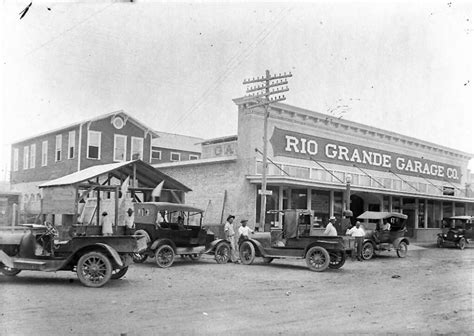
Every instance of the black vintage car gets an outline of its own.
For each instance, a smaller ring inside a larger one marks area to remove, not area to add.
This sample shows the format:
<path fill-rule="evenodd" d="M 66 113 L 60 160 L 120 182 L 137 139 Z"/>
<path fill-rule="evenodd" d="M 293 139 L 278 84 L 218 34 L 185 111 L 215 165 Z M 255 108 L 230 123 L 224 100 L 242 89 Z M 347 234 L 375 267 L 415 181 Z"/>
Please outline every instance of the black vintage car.
<path fill-rule="evenodd" d="M 437 241 L 437 247 L 450 246 L 454 246 L 459 247 L 462 251 L 466 246 L 468 244 L 474 240 L 474 216 L 454 216 L 447 219 L 448 223 L 446 228 L 444 228 L 444 232 L 438 234 Z"/>
<path fill-rule="evenodd" d="M 198 208 L 182 204 L 163 202 L 142 202 L 134 205 L 135 209 L 135 216 L 134 220 L 135 228 L 135 236 L 146 236 L 147 246 L 146 251 L 134 254 L 134 261 L 137 263 L 142 263 L 149 257 L 153 258 L 158 266 L 162 268 L 170 267 L 173 263 L 177 254 L 183 257 L 188 257 L 193 260 L 199 259 L 204 254 L 214 254 L 217 263 L 227 263 L 230 257 L 230 243 L 223 239 L 217 239 L 213 233 L 202 226 L 202 220 L 203 210 Z"/>

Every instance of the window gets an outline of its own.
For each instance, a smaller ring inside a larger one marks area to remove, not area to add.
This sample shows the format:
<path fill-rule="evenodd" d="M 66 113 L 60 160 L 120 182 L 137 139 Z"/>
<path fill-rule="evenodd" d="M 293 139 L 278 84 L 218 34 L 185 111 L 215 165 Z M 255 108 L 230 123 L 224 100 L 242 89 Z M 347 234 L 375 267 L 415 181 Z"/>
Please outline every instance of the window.
<path fill-rule="evenodd" d="M 195 160 L 199 159 L 199 156 L 197 155 L 190 154 L 189 156 L 189 160 Z"/>
<path fill-rule="evenodd" d="M 161 160 L 162 154 L 161 150 L 158 149 L 158 147 L 151 147 L 151 162 L 153 159 L 160 160 Z"/>
<path fill-rule="evenodd" d="M 133 137 L 132 136 L 131 153 L 131 160 L 142 159 L 143 159 L 143 146 L 144 140 L 143 138 Z"/>
<path fill-rule="evenodd" d="M 114 156 L 114 161 L 125 161 L 126 159 L 127 138 L 127 137 L 128 136 L 115 134 L 114 137 L 114 153 L 113 158 Z"/>
<path fill-rule="evenodd" d="M 36 152 L 36 144 L 32 144 L 30 147 L 30 168 L 35 168 Z"/>
<path fill-rule="evenodd" d="M 18 148 L 14 148 L 13 153 L 13 171 L 18 171 L 19 165 L 19 150 Z"/>
<path fill-rule="evenodd" d="M 180 161 L 181 159 L 181 155 L 180 153 L 172 152 L 171 153 L 171 161 Z"/>
<path fill-rule="evenodd" d="M 56 162 L 61 161 L 61 157 L 62 139 L 62 135 L 56 135 L 55 152 L 55 160 Z"/>
<path fill-rule="evenodd" d="M 41 162 L 42 166 L 47 166 L 48 148 L 48 141 L 43 141 L 42 144 L 42 160 Z"/>
<path fill-rule="evenodd" d="M 87 154 L 87 158 L 90 159 L 100 159 L 101 138 L 101 132 L 93 131 L 88 131 L 88 139 Z"/>
<path fill-rule="evenodd" d="M 70 159 L 74 158 L 75 154 L 75 138 L 76 132 L 75 130 L 69 132 L 68 141 L 68 159 Z"/>
<path fill-rule="evenodd" d="M 29 163 L 29 146 L 24 146 L 24 150 L 23 163 L 23 169 L 28 169 Z"/>

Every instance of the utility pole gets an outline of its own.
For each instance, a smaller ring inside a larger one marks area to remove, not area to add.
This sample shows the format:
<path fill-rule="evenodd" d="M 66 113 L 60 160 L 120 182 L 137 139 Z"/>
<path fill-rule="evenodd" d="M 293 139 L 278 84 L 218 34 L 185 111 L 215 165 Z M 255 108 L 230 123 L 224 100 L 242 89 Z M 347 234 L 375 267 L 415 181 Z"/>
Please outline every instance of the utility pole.
<path fill-rule="evenodd" d="M 266 70 L 265 76 L 259 78 L 255 78 L 244 80 L 242 84 L 246 85 L 258 83 L 259 85 L 247 88 L 246 92 L 251 94 L 249 96 L 256 99 L 258 103 L 248 107 L 251 109 L 262 106 L 264 107 L 264 127 L 263 142 L 262 175 L 261 200 L 260 215 L 259 224 L 264 227 L 264 231 L 270 231 L 270 228 L 266 228 L 265 222 L 267 187 L 267 134 L 269 111 L 269 104 L 285 100 L 287 98 L 283 95 L 274 96 L 284 92 L 289 91 L 288 86 L 280 87 L 288 84 L 287 78 L 292 77 L 291 72 L 289 73 L 270 75 L 270 71 Z"/>

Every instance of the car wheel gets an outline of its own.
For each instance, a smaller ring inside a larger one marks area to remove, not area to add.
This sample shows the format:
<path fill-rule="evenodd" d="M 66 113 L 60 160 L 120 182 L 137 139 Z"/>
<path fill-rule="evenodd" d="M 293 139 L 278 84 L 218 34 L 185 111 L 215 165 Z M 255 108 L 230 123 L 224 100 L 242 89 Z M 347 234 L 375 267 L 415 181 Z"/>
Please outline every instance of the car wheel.
<path fill-rule="evenodd" d="M 171 266 L 172 265 L 174 261 L 175 253 L 173 249 L 170 245 L 166 244 L 159 246 L 155 254 L 155 260 L 158 266 L 162 268 L 166 268 Z"/>
<path fill-rule="evenodd" d="M 269 257 L 263 257 L 263 262 L 266 264 L 270 264 L 274 259 L 275 258 Z"/>
<path fill-rule="evenodd" d="M 318 246 L 314 246 L 307 251 L 306 258 L 306 262 L 309 269 L 313 271 L 322 272 L 328 268 L 330 262 L 330 258 L 329 254 L 325 248 Z"/>
<path fill-rule="evenodd" d="M 230 258 L 230 254 L 231 250 L 230 244 L 229 244 L 225 242 L 220 242 L 217 246 L 215 250 L 215 259 L 218 264 L 223 264 L 227 263 Z"/>
<path fill-rule="evenodd" d="M 439 237 L 437 239 L 437 246 L 438 248 L 442 248 L 444 243 L 443 238 Z"/>
<path fill-rule="evenodd" d="M 466 242 L 465 238 L 461 238 L 458 243 L 459 248 L 462 250 L 464 250 L 465 246 L 466 246 Z"/>
<path fill-rule="evenodd" d="M 336 252 L 330 252 L 330 259 L 329 268 L 334 269 L 338 269 L 342 267 L 345 263 L 346 259 L 346 255 L 345 251 L 338 251 Z"/>
<path fill-rule="evenodd" d="M 374 255 L 374 247 L 372 243 L 368 241 L 369 242 L 365 242 L 362 247 L 362 258 L 365 260 L 370 260 Z"/>
<path fill-rule="evenodd" d="M 113 270 L 112 273 L 111 278 L 115 280 L 118 279 L 119 279 L 124 276 L 127 272 L 128 270 L 128 266 L 127 266 L 120 269 Z"/>
<path fill-rule="evenodd" d="M 255 256 L 255 249 L 253 245 L 250 241 L 244 241 L 241 245 L 239 251 L 241 262 L 246 265 L 249 265 L 253 263 Z"/>
<path fill-rule="evenodd" d="M 406 242 L 400 242 L 396 250 L 397 254 L 397 255 L 399 258 L 403 258 L 406 257 L 408 250 L 408 244 L 407 246 Z"/>
<path fill-rule="evenodd" d="M 14 276 L 21 272 L 21 270 L 20 269 L 12 268 L 8 267 L 4 265 L 0 266 L 0 272 L 5 275 L 8 276 Z"/>
<path fill-rule="evenodd" d="M 112 272 L 112 265 L 110 261 L 107 256 L 100 252 L 94 252 L 85 253 L 79 260 L 77 264 L 77 275 L 82 284 L 88 287 L 100 287 L 106 284 L 110 280 Z"/>
<path fill-rule="evenodd" d="M 132 254 L 132 258 L 135 264 L 136 263 L 142 263 L 146 261 L 148 257 L 149 256 L 145 253 L 134 253 Z"/>

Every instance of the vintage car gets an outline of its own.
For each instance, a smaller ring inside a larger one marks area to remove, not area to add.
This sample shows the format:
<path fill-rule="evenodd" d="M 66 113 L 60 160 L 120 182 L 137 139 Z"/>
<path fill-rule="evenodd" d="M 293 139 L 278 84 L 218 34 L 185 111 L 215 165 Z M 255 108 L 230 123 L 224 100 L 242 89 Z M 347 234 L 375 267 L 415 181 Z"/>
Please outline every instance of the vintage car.
<path fill-rule="evenodd" d="M 217 263 L 227 263 L 230 257 L 230 243 L 223 239 L 217 239 L 213 233 L 202 226 L 202 222 L 203 210 L 198 208 L 182 204 L 163 202 L 142 202 L 134 205 L 135 209 L 135 235 L 145 237 L 147 242 L 147 248 L 145 252 L 134 254 L 134 261 L 138 263 L 144 262 L 148 257 L 152 257 L 158 266 L 162 268 L 170 267 L 173 263 L 177 254 L 183 257 L 188 257 L 193 260 L 197 260 L 204 254 L 213 254 Z"/>
<path fill-rule="evenodd" d="M 46 225 L 28 224 L 12 227 L 0 227 L 0 272 L 8 276 L 15 276 L 23 270 L 52 272 L 59 271 L 75 271 L 81 283 L 88 287 L 100 287 L 104 285 L 111 279 L 117 279 L 125 275 L 128 269 L 128 265 L 132 263 L 132 254 L 146 249 L 145 238 L 121 235 L 110 236 L 94 235 L 79 235 L 67 240 L 60 241 L 56 239 L 57 233 L 55 228 L 47 222 Z"/>
<path fill-rule="evenodd" d="M 272 232 L 255 232 L 247 239 L 239 241 L 239 248 L 240 258 L 242 263 L 248 265 L 253 263 L 255 257 L 262 257 L 265 263 L 270 263 L 275 259 L 290 258 L 305 259 L 307 265 L 310 270 L 320 272 L 325 270 L 329 267 L 335 269 L 342 267 L 346 260 L 346 249 L 343 237 L 337 236 L 320 236 L 312 235 L 311 222 L 306 220 L 310 214 L 305 210 L 296 210 L 292 209 L 283 211 L 284 215 L 284 221 L 283 230 L 275 234 Z"/>
<path fill-rule="evenodd" d="M 405 235 L 406 229 L 405 222 L 408 216 L 397 212 L 383 212 L 367 211 L 356 218 L 363 220 L 367 220 L 371 222 L 363 223 L 366 234 L 362 248 L 362 258 L 365 260 L 369 260 L 375 255 L 375 251 L 389 251 L 393 248 L 396 252 L 398 257 L 403 258 L 407 256 L 409 241 Z M 390 230 L 382 230 L 382 225 L 385 223 L 390 224 Z M 372 230 L 371 226 L 375 227 Z"/>
<path fill-rule="evenodd" d="M 450 246 L 456 246 L 463 250 L 466 246 L 468 244 L 473 241 L 474 237 L 474 216 L 454 216 L 448 218 L 448 226 L 447 231 L 438 234 L 437 241 L 437 247 Z"/>

